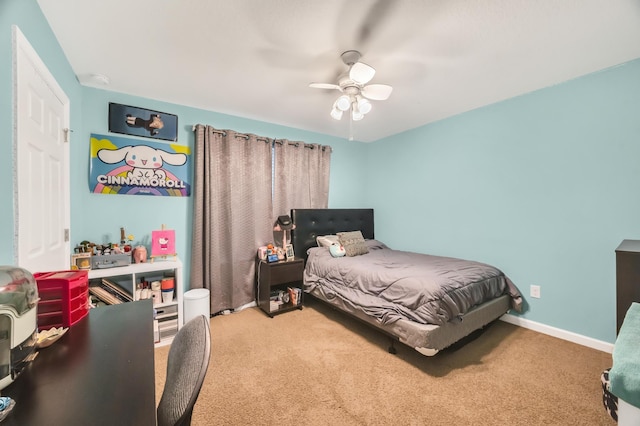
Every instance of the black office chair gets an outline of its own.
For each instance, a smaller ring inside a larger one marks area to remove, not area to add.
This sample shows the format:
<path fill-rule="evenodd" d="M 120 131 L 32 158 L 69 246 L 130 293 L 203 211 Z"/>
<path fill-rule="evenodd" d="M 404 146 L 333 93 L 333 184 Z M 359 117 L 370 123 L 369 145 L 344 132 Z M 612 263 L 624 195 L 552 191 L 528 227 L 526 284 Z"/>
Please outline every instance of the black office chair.
<path fill-rule="evenodd" d="M 180 329 L 174 338 L 168 356 L 166 380 L 160 402 L 157 409 L 158 426 L 182 426 L 190 425 L 193 409 L 199 394 L 208 368 L 211 348 L 210 337 L 209 319 L 203 315 L 199 315 L 191 320 Z"/>

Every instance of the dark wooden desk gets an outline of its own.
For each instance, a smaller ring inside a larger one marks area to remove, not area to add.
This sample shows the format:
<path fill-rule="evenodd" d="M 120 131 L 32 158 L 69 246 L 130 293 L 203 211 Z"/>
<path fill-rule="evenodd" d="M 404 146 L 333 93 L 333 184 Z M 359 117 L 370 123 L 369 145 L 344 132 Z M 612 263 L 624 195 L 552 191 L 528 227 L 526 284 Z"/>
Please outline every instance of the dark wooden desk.
<path fill-rule="evenodd" d="M 41 349 L 36 359 L 17 377 L 16 381 L 0 392 L 4 396 L 9 396 L 17 402 L 15 408 L 1 424 L 6 425 L 156 425 L 154 350 L 154 344 L 152 320 L 153 310 L 151 300 L 139 301 L 91 309 L 89 315 L 71 327 L 62 338 L 49 347 Z"/>

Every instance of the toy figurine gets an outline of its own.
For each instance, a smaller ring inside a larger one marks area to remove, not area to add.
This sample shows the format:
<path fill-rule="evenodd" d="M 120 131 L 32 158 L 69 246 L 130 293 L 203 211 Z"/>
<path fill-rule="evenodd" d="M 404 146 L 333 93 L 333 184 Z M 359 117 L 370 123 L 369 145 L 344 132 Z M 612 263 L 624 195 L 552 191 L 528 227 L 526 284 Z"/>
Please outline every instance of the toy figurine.
<path fill-rule="evenodd" d="M 132 257 L 135 263 L 145 263 L 147 259 L 147 251 L 146 247 L 142 245 L 138 245 L 133 249 L 132 253 Z"/>

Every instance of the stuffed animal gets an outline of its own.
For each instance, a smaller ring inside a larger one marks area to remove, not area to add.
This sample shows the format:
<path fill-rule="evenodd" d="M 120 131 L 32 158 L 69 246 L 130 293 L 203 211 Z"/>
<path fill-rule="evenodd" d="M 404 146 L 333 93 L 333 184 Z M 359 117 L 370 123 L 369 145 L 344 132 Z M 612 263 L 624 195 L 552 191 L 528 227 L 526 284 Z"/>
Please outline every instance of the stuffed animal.
<path fill-rule="evenodd" d="M 332 257 L 342 257 L 346 255 L 346 251 L 342 245 L 335 243 L 333 243 L 329 248 L 330 253 Z"/>

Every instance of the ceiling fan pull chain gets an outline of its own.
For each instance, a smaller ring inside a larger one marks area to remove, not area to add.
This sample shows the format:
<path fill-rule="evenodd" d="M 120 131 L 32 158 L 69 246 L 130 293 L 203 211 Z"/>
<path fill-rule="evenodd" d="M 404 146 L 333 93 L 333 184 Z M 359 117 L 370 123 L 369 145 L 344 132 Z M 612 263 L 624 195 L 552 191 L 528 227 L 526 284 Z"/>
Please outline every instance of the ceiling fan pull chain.
<path fill-rule="evenodd" d="M 353 136 L 353 119 L 352 114 L 349 114 L 349 136 L 348 140 L 351 141 L 353 141 L 354 137 Z"/>

